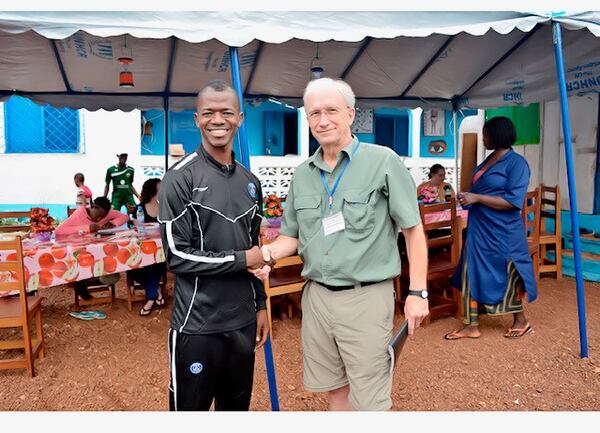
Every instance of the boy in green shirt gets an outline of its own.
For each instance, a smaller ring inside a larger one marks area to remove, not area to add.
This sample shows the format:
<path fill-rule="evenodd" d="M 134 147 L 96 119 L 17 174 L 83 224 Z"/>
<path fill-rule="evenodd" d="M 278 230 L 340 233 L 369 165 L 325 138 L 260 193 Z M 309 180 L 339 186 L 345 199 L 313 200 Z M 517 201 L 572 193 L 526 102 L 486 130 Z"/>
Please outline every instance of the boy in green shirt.
<path fill-rule="evenodd" d="M 123 205 L 130 205 L 135 206 L 136 204 L 133 198 L 134 194 L 140 201 L 140 196 L 133 186 L 134 174 L 134 169 L 126 164 L 128 156 L 127 152 L 121 154 L 117 154 L 118 160 L 118 164 L 110 167 L 107 170 L 105 180 L 106 184 L 104 192 L 104 196 L 107 198 L 111 181 L 113 182 L 113 192 L 111 200 L 112 208 L 119 211 Z"/>

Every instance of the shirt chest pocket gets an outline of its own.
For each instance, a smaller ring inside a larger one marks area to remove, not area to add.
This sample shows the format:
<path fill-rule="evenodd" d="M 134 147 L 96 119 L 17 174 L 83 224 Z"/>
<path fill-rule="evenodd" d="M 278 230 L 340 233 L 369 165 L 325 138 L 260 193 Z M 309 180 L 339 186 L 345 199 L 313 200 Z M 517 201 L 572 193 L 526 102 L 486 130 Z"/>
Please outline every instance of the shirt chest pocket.
<path fill-rule="evenodd" d="M 298 226 L 299 226 L 299 233 L 305 240 L 313 236 L 321 226 L 321 195 L 315 195 L 313 196 L 306 196 L 296 197 L 294 200 L 294 206 L 296 210 Z"/>
<path fill-rule="evenodd" d="M 346 225 L 346 229 L 350 232 L 363 232 L 363 234 L 369 234 L 374 226 L 375 220 L 374 203 L 376 191 L 368 191 L 370 192 L 354 193 L 347 192 L 343 198 L 343 207 L 342 211 Z"/>

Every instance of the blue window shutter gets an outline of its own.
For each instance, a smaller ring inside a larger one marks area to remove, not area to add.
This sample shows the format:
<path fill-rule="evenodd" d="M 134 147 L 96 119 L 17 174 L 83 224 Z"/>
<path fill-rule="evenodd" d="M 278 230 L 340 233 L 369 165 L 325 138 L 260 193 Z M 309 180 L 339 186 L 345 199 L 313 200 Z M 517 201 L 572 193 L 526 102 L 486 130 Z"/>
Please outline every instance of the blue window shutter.
<path fill-rule="evenodd" d="M 5 103 L 5 125 L 6 147 L 6 153 L 38 153 L 43 151 L 43 135 L 42 108 L 29 100 L 24 98 L 13 96 Z"/>
<path fill-rule="evenodd" d="M 5 121 L 6 153 L 78 153 L 80 140 L 79 121 L 78 111 L 66 108 L 59 109 L 49 106 L 42 107 L 25 98 L 14 96 L 5 103 Z"/>
<path fill-rule="evenodd" d="M 77 153 L 79 150 L 79 118 L 78 111 L 66 108 L 57 109 L 51 106 L 45 106 L 43 109 L 44 131 L 45 139 L 44 141 L 45 153 Z"/>

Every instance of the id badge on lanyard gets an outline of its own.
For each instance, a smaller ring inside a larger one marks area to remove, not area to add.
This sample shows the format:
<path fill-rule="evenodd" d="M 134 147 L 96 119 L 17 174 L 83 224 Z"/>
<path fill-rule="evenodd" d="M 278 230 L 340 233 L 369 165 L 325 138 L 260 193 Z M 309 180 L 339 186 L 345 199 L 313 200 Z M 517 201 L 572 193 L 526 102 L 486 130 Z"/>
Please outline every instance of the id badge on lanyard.
<path fill-rule="evenodd" d="M 345 230 L 345 223 L 342 212 L 340 211 L 333 213 L 333 198 L 345 171 L 350 162 L 350 157 L 344 161 L 344 164 L 334 183 L 333 189 L 329 190 L 323 170 L 320 170 L 320 175 L 324 186 L 328 196 L 328 203 L 329 215 L 322 219 L 322 223 L 325 236 L 328 236 L 334 233 Z M 354 156 L 360 146 L 360 141 L 351 155 Z"/>

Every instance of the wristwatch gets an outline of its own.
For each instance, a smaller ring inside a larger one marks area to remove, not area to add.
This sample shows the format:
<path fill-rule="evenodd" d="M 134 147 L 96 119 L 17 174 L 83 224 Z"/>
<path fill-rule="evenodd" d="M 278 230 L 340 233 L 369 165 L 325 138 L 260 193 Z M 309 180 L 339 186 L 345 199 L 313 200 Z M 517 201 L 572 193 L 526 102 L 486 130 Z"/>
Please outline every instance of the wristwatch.
<path fill-rule="evenodd" d="M 409 290 L 408 293 L 409 297 L 410 295 L 417 296 L 423 299 L 427 299 L 428 297 L 428 292 L 425 288 L 424 290 Z"/>

